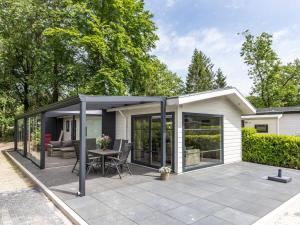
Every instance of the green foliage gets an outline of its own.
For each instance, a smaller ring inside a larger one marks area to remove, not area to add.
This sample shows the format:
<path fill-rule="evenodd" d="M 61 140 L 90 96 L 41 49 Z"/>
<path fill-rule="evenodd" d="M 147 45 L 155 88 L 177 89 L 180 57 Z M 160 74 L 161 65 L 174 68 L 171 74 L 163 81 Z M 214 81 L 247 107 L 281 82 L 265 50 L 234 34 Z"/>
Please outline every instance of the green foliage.
<path fill-rule="evenodd" d="M 147 70 L 149 74 L 149 78 L 146 82 L 145 88 L 144 91 L 140 91 L 140 95 L 141 94 L 149 96 L 176 96 L 182 94 L 184 90 L 184 85 L 181 79 L 177 74 L 172 72 L 168 70 L 166 65 L 160 62 L 157 58 L 152 58 L 152 62 Z"/>
<path fill-rule="evenodd" d="M 53 0 L 49 1 L 33 0 L 1 0 L 0 5 L 0 85 L 1 91 L 15 100 L 13 109 L 19 106 L 26 111 L 79 93 L 107 95 L 160 95 L 171 96 L 181 94 L 183 85 L 180 77 L 170 71 L 151 53 L 158 38 L 155 32 L 157 28 L 152 20 L 152 14 L 144 8 L 144 0 L 113 0 L 109 1 L 81 0 L 76 1 L 70 0 Z M 8 115 L 0 110 L 1 118 L 8 117 L 8 126 L 12 126 L 12 119 L 14 112 Z"/>
<path fill-rule="evenodd" d="M 242 46 L 241 53 L 240 53 L 243 58 L 245 63 L 249 66 L 248 72 L 249 76 L 253 81 L 253 85 L 251 95 L 255 97 L 250 99 L 255 106 L 263 107 L 286 106 L 295 104 L 298 100 L 299 95 L 298 92 L 298 88 L 300 77 L 300 72 L 299 61 L 297 60 L 293 63 L 283 65 L 275 52 L 272 48 L 272 35 L 265 32 L 256 37 L 251 35 L 249 31 L 243 32 L 245 40 Z"/>
<path fill-rule="evenodd" d="M 242 135 L 243 160 L 246 161 L 274 166 L 287 167 L 287 168 L 300 169 L 300 137 L 288 136 L 284 135 L 266 134 L 257 134 L 254 128 L 243 128 Z"/>
<path fill-rule="evenodd" d="M 206 150 L 213 149 L 219 149 L 220 147 L 221 135 L 219 134 L 212 135 L 194 134 L 186 134 L 185 137 L 185 145 L 194 149 Z"/>
<path fill-rule="evenodd" d="M 217 71 L 216 71 L 214 83 L 214 89 L 224 88 L 227 87 L 226 76 L 225 76 L 220 68 L 219 67 Z"/>
<path fill-rule="evenodd" d="M 185 92 L 188 93 L 200 92 L 203 91 L 210 90 L 213 88 L 214 80 L 213 65 L 211 62 L 210 58 L 209 58 L 201 51 L 197 51 L 199 50 L 195 49 L 192 57 L 192 61 L 190 65 L 189 65 L 187 78 L 186 83 L 186 88 Z"/>

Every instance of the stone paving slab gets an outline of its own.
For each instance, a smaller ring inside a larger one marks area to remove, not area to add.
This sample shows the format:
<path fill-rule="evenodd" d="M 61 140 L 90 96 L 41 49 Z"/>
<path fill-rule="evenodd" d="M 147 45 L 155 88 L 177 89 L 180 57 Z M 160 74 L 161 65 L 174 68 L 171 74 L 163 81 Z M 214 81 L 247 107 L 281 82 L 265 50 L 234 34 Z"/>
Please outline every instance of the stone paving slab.
<path fill-rule="evenodd" d="M 229 225 L 236 224 L 246 225 L 251 224 L 295 195 L 300 192 L 300 170 L 283 169 L 284 175 L 293 177 L 293 181 L 287 184 L 277 183 L 266 180 L 264 176 L 275 174 L 278 169 L 274 167 L 242 162 L 212 167 L 179 175 L 173 175 L 169 181 L 165 182 L 159 180 L 157 171 L 138 166 L 132 165 L 133 177 L 125 173 L 122 181 L 114 174 L 104 178 L 100 173 L 90 174 L 86 181 L 86 197 L 75 197 L 78 189 L 78 176 L 71 173 L 72 166 L 47 169 L 42 171 L 38 169 L 32 164 L 27 164 L 26 160 L 15 153 L 11 154 L 45 184 L 76 212 L 90 224 L 136 224 L 147 225 L 152 224 L 156 225 L 183 224 Z"/>
<path fill-rule="evenodd" d="M 23 173 L 6 158 L 2 151 L 9 149 L 12 145 L 1 144 L 0 149 L 0 225 L 37 225 L 41 224 L 46 225 L 70 225 L 71 223 L 46 197 Z"/>

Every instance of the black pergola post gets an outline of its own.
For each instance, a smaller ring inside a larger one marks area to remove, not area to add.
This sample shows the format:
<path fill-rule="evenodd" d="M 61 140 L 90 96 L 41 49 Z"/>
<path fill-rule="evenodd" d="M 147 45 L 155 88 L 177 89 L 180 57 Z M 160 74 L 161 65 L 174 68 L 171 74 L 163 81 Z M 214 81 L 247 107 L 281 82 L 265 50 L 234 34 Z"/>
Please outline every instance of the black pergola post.
<path fill-rule="evenodd" d="M 71 134 L 71 138 L 72 140 L 76 140 L 76 124 L 75 115 L 72 116 L 72 121 Z"/>
<path fill-rule="evenodd" d="M 28 118 L 26 117 L 24 117 L 24 152 L 23 156 L 26 157 L 27 157 L 27 148 L 28 132 Z"/>
<path fill-rule="evenodd" d="M 81 101 L 80 104 L 80 160 L 79 179 L 79 190 L 78 195 L 81 196 L 85 196 L 85 189 L 86 169 L 86 101 Z"/>
<path fill-rule="evenodd" d="M 41 144 L 40 149 L 40 168 L 43 169 L 45 168 L 45 141 L 46 125 L 46 113 L 41 113 L 41 135 L 40 146 Z"/>
<path fill-rule="evenodd" d="M 14 150 L 16 151 L 18 147 L 17 146 L 17 141 L 19 133 L 18 124 L 17 120 L 15 118 L 14 125 Z"/>
<path fill-rule="evenodd" d="M 161 102 L 161 165 L 162 167 L 166 165 L 166 98 L 163 98 Z"/>

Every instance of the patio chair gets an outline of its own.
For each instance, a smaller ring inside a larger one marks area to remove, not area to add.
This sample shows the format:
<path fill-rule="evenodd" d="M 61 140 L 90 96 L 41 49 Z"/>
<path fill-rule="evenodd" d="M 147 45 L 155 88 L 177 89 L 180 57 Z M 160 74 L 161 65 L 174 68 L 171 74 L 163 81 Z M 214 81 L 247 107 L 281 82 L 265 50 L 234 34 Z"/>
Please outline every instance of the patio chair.
<path fill-rule="evenodd" d="M 114 141 L 112 150 L 119 151 L 121 150 L 122 139 L 115 139 Z"/>
<path fill-rule="evenodd" d="M 95 156 L 88 154 L 88 152 L 86 149 L 86 175 L 88 175 L 91 169 L 98 165 L 99 163 L 100 158 L 99 156 Z M 72 170 L 72 174 L 73 173 L 75 169 L 77 164 L 80 160 L 80 141 L 74 141 L 74 145 L 76 156 L 76 162 Z"/>
<path fill-rule="evenodd" d="M 132 173 L 129 166 L 127 162 L 127 159 L 131 150 L 132 146 L 132 144 L 130 143 L 125 143 L 123 149 L 122 147 L 120 154 L 119 153 L 118 157 L 106 157 L 111 160 L 110 161 L 107 165 L 108 167 L 106 173 L 106 175 L 111 168 L 112 168 L 116 169 L 119 175 L 120 179 L 122 179 L 121 173 L 121 169 L 124 165 L 126 167 L 130 175 L 132 175 Z"/>

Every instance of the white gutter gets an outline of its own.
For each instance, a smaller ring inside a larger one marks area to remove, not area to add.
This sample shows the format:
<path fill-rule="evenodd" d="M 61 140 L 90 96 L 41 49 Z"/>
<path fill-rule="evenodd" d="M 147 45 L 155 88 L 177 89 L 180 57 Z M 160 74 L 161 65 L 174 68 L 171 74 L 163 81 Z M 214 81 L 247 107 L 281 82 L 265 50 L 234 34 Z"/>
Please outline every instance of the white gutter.
<path fill-rule="evenodd" d="M 266 115 L 247 115 L 240 117 L 243 119 L 262 119 L 271 118 L 275 118 L 280 119 L 282 116 L 282 114 L 270 114 Z"/>
<path fill-rule="evenodd" d="M 127 124 L 127 118 L 121 110 L 117 111 L 119 112 L 121 116 L 125 119 L 125 139 L 128 140 L 127 131 L 128 130 L 127 127 L 128 129 Z"/>

